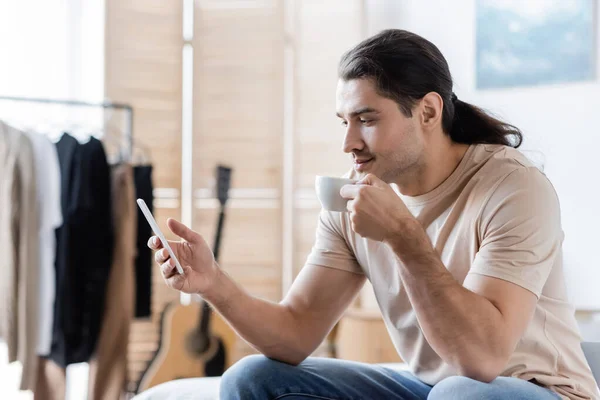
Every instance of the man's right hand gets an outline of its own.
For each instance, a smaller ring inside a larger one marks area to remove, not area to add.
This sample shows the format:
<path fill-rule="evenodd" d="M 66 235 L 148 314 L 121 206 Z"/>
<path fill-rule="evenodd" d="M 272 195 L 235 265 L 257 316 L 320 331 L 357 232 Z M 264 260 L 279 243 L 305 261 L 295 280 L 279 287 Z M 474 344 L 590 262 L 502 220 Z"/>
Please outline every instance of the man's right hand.
<path fill-rule="evenodd" d="M 202 236 L 175 219 L 169 219 L 166 224 L 174 234 L 183 239 L 182 241 L 169 241 L 169 244 L 180 263 L 184 272 L 181 276 L 176 269 L 175 263 L 157 236 L 152 236 L 148 242 L 148 247 L 156 251 L 155 260 L 160 266 L 162 275 L 168 286 L 185 293 L 204 295 L 213 285 L 219 273 L 219 269 L 211 250 Z"/>

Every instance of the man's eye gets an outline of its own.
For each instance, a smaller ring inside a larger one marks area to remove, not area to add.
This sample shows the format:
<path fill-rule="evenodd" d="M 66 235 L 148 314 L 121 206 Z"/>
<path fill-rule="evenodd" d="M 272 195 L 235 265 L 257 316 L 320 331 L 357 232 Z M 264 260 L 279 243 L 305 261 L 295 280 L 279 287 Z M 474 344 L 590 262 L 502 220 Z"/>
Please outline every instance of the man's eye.
<path fill-rule="evenodd" d="M 346 127 L 348 125 L 347 121 L 343 120 L 340 122 L 342 126 Z"/>
<path fill-rule="evenodd" d="M 367 124 L 371 122 L 371 120 L 361 119 L 360 118 L 360 122 L 363 124 Z"/>

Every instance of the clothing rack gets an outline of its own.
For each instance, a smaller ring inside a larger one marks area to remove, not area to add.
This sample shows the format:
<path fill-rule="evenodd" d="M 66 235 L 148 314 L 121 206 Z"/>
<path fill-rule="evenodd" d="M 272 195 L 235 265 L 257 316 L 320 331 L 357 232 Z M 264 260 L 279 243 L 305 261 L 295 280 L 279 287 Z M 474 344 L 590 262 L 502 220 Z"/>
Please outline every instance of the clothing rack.
<path fill-rule="evenodd" d="M 69 106 L 86 107 L 92 108 L 115 109 L 125 111 L 126 119 L 125 137 L 127 145 L 126 153 L 131 155 L 133 151 L 133 107 L 127 104 L 107 102 L 97 103 L 69 100 L 50 99 L 22 97 L 4 96 L 0 96 L 0 101 L 5 101 L 24 102 L 44 104 L 52 104 Z"/>

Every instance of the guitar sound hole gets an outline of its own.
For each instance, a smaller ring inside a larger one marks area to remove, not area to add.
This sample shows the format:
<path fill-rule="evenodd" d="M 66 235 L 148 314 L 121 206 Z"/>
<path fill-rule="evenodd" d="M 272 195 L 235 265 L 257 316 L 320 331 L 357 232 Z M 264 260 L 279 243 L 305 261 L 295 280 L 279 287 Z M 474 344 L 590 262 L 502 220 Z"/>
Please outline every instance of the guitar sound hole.
<path fill-rule="evenodd" d="M 210 338 L 206 335 L 196 330 L 194 330 L 189 332 L 186 338 L 186 347 L 190 353 L 194 354 L 199 355 L 203 353 L 208 349 L 210 342 Z"/>

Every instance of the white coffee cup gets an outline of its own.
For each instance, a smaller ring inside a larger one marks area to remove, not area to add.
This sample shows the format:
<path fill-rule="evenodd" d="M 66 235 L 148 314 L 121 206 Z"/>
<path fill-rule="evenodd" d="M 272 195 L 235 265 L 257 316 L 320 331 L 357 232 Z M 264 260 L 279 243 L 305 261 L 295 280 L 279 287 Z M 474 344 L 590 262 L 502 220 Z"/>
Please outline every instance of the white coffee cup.
<path fill-rule="evenodd" d="M 339 212 L 347 211 L 347 205 L 348 199 L 343 198 L 340 194 L 340 190 L 344 185 L 351 184 L 355 184 L 357 180 L 345 178 L 322 176 L 317 176 L 315 182 L 315 186 L 317 197 L 325 210 Z"/>

